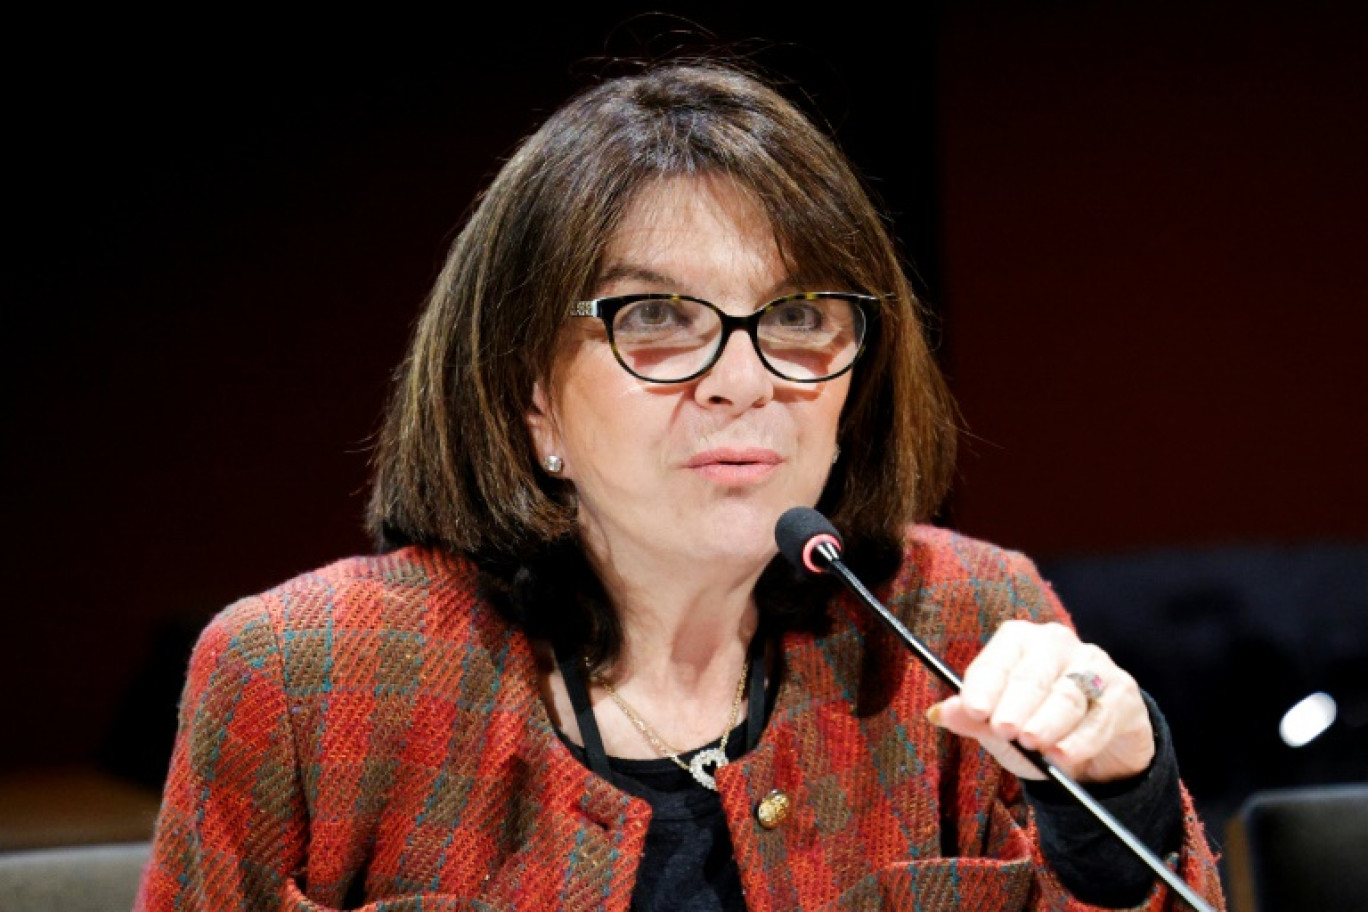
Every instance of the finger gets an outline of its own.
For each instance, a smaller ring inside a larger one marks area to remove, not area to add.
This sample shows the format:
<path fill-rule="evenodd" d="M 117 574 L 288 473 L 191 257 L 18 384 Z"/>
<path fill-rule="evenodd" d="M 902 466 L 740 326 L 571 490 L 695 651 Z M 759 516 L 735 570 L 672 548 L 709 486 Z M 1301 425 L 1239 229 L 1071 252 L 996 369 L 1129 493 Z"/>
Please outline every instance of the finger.
<path fill-rule="evenodd" d="M 1105 781 L 1136 774 L 1147 768 L 1154 755 L 1154 735 L 1147 708 L 1134 678 L 1117 667 L 1107 682 L 1106 690 L 1082 723 L 1057 743 L 1056 749 L 1065 762 L 1080 767 L 1080 775 L 1091 781 Z"/>
<path fill-rule="evenodd" d="M 1078 687 L 1065 677 L 1058 677 L 1051 686 L 1048 695 L 1021 727 L 1018 739 L 1023 746 L 1037 750 L 1046 751 L 1053 747 L 1063 738 L 1075 730 L 1084 720 L 1091 708 L 1091 704 Z"/>
<path fill-rule="evenodd" d="M 1020 753 L 1018 749 L 1008 741 L 997 736 L 987 721 L 976 719 L 969 714 L 960 698 L 956 695 L 930 707 L 926 714 L 929 721 L 957 735 L 975 740 L 1004 767 L 1020 777 L 1036 779 L 1044 778 L 1044 774 Z"/>
<path fill-rule="evenodd" d="M 976 720 L 986 720 L 990 717 L 1007 685 L 1011 668 L 1021 659 L 1029 633 L 1027 622 L 1012 620 L 1003 623 L 965 670 L 959 695 L 966 711 Z"/>
<path fill-rule="evenodd" d="M 1024 746 L 1039 750 L 1048 749 L 1075 730 L 1089 714 L 1099 710 L 1098 701 L 1089 698 L 1081 685 L 1070 675 L 1076 673 L 1102 681 L 1102 696 L 1106 693 L 1106 681 L 1116 669 L 1108 656 L 1100 648 L 1082 643 L 1069 659 L 1065 670 L 1050 683 L 1047 695 L 1021 727 L 1018 739 Z"/>
<path fill-rule="evenodd" d="M 1112 741 L 1116 730 L 1116 716 L 1095 704 L 1068 733 L 1050 745 L 1045 751 L 1053 760 L 1062 766 L 1070 768 L 1089 761 L 1098 756 Z"/>
<path fill-rule="evenodd" d="M 1054 691 L 1055 682 L 1060 678 L 1079 645 L 1077 638 L 1070 629 L 1058 624 L 1036 625 L 1032 631 L 1029 647 L 1009 673 L 1006 686 L 990 718 L 998 736 L 1014 739 L 1019 737 L 1025 725 L 1041 709 Z"/>

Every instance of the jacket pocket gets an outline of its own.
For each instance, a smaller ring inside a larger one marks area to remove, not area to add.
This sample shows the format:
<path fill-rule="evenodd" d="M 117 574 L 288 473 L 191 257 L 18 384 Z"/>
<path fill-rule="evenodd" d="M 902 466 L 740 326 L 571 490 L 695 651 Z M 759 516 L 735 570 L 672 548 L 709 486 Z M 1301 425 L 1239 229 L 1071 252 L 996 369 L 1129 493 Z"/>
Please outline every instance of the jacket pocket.
<path fill-rule="evenodd" d="M 347 912 L 509 912 L 509 907 L 448 894 L 422 893 L 381 899 Z M 292 877 L 286 884 L 284 899 L 279 907 L 280 912 L 344 912 L 339 909 L 311 900 L 299 888 Z"/>
<path fill-rule="evenodd" d="M 1015 912 L 1026 908 L 1034 878 L 1034 866 L 1030 859 L 1003 860 L 962 857 L 911 860 L 885 868 L 875 874 L 884 908 L 895 909 L 933 909 L 948 912 Z"/>

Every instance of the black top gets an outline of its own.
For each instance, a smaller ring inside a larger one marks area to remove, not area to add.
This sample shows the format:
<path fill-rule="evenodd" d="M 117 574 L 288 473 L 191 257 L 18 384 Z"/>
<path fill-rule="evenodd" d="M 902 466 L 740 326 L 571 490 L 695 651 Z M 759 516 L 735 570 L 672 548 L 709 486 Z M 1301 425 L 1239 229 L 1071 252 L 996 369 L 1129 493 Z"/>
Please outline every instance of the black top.
<path fill-rule="evenodd" d="M 631 760 L 606 756 L 579 668 L 557 657 L 586 749 L 558 735 L 575 757 L 601 777 L 650 804 L 652 815 L 631 901 L 631 910 L 646 912 L 745 912 L 740 876 L 720 798 L 669 759 Z M 1023 780 L 1024 792 L 1034 812 L 1044 854 L 1061 881 L 1076 898 L 1094 905 L 1122 908 L 1140 903 L 1155 880 L 1149 867 L 1055 782 Z M 1157 855 L 1178 849 L 1182 823 L 1178 772 L 1168 728 L 1155 702 L 1145 693 L 1156 740 L 1156 753 L 1149 769 L 1135 777 L 1088 788 L 1111 813 Z M 778 680 L 763 688 L 764 670 L 758 655 L 752 656 L 749 717 L 730 732 L 726 752 L 730 761 L 741 757 L 755 746 L 773 705 Z M 679 756 L 686 765 L 697 752 L 718 746 L 719 740 Z"/>
<path fill-rule="evenodd" d="M 651 804 L 652 815 L 631 901 L 631 910 L 667 910 L 671 912 L 712 912 L 745 909 L 737 864 L 719 794 L 700 785 L 690 774 L 667 759 L 633 760 L 609 757 L 613 784 Z M 745 755 L 744 723 L 737 726 L 729 737 L 726 752 L 731 761 Z M 567 746 L 579 760 L 589 766 L 584 750 L 566 741 Z M 680 755 L 686 764 L 696 751 Z M 716 741 L 700 750 L 718 745 Z"/>

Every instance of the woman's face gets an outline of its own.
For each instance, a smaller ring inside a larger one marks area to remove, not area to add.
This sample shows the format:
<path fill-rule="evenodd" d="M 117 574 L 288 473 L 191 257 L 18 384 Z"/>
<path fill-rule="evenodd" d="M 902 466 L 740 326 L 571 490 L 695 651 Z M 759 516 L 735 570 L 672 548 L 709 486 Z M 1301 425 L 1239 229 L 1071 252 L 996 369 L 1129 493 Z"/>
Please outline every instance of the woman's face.
<path fill-rule="evenodd" d="M 675 562 L 691 572 L 730 568 L 758 572 L 775 553 L 773 530 L 779 515 L 791 506 L 816 504 L 833 461 L 839 415 L 849 390 L 850 374 L 816 384 L 787 382 L 765 370 L 745 332 L 732 333 L 718 362 L 705 375 L 683 383 L 653 384 L 633 377 L 614 358 L 601 320 L 577 317 L 568 323 L 550 397 L 538 388 L 530 423 L 541 460 L 554 453 L 563 459 L 562 477 L 574 485 L 585 543 L 600 561 L 627 573 L 636 561 L 646 566 Z M 800 286 L 785 268 L 763 213 L 728 178 L 684 177 L 662 180 L 639 191 L 607 249 L 594 297 L 650 292 L 682 293 L 709 300 L 730 314 L 747 315 L 785 292 L 831 290 Z"/>

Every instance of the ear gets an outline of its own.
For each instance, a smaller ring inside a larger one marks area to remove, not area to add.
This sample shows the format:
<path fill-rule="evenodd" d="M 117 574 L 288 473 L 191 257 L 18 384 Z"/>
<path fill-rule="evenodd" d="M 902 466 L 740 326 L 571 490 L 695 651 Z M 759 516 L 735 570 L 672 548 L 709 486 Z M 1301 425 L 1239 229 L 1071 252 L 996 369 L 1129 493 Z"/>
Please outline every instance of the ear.
<path fill-rule="evenodd" d="M 557 429 L 551 404 L 541 383 L 536 381 L 533 388 L 532 404 L 525 414 L 525 419 L 535 447 L 535 460 L 540 466 L 549 455 L 553 454 L 565 457 L 561 450 L 560 439 Z"/>

